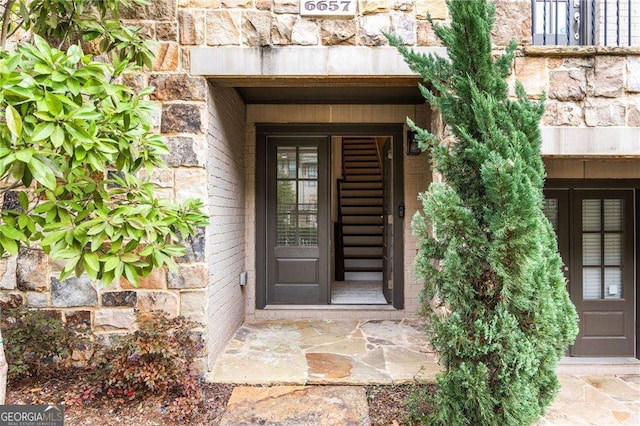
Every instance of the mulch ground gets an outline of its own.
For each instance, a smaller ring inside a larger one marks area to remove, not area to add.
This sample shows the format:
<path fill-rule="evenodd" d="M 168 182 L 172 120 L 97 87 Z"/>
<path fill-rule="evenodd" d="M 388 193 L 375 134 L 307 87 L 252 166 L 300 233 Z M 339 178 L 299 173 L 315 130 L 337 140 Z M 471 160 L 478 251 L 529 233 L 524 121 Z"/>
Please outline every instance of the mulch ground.
<path fill-rule="evenodd" d="M 372 386 L 365 386 L 369 408 L 369 417 L 373 426 L 393 426 L 416 425 L 421 424 L 420 419 L 429 412 L 430 408 L 426 403 L 421 402 L 420 398 L 424 398 L 435 391 L 434 385 L 428 385 L 408 384 L 410 385 Z"/>
<path fill-rule="evenodd" d="M 199 385 L 202 397 L 202 406 L 187 419 L 175 421 L 169 417 L 168 408 L 172 401 L 170 398 L 151 397 L 140 401 L 128 401 L 121 403 L 107 399 L 100 399 L 88 401 L 78 404 L 65 405 L 65 425 L 70 426 L 90 425 L 119 426 L 145 426 L 178 424 L 183 425 L 218 425 L 225 411 L 227 403 L 233 389 L 233 385 L 207 383 L 203 381 Z M 404 425 L 419 424 L 419 416 L 427 412 L 429 408 L 415 402 L 415 392 L 432 392 L 433 387 L 429 385 L 400 385 L 398 386 L 365 386 L 369 406 L 369 414 L 373 426 Z M 8 384 L 8 388 L 6 404 L 61 404 L 75 399 L 77 390 L 73 386 L 79 379 L 73 372 L 58 372 L 54 376 L 23 379 Z"/>
<path fill-rule="evenodd" d="M 180 424 L 207 425 L 218 425 L 225 409 L 233 388 L 232 385 L 208 383 L 204 381 L 198 384 L 202 397 L 202 404 L 196 412 L 192 412 L 188 419 L 182 420 L 172 420 L 168 413 L 168 407 L 173 402 L 171 398 L 152 397 L 139 401 L 127 401 L 123 403 L 108 399 L 99 399 L 78 404 L 65 405 L 65 426 L 93 426 L 97 425 L 106 426 L 146 426 Z M 59 372 L 54 376 L 43 378 L 30 378 L 8 383 L 7 390 L 6 404 L 62 404 L 70 400 L 75 399 L 77 391 L 72 385 L 78 381 L 78 377 L 70 373 Z"/>

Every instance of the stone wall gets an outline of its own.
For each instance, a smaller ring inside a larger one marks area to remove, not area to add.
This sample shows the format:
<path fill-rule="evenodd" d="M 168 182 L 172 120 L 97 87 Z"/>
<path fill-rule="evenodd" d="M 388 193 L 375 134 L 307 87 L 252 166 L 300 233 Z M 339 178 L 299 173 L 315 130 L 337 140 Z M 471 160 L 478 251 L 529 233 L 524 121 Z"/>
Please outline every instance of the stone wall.
<path fill-rule="evenodd" d="M 200 332 L 203 340 L 208 339 L 205 331 L 209 280 L 207 260 L 205 253 L 205 229 L 200 229 L 196 236 L 186 240 L 187 254 L 178 260 L 178 271 L 174 273 L 164 269 L 155 269 L 149 277 L 141 279 L 137 288 L 124 279 L 105 288 L 85 275 L 58 281 L 61 264 L 50 260 L 41 250 L 29 249 L 21 251 L 17 258 L 0 259 L 0 301 L 10 304 L 56 311 L 63 320 L 70 324 L 80 324 L 91 327 L 98 336 L 131 332 L 137 328 L 136 315 L 138 311 L 163 310 L 171 316 L 183 315 L 203 325 L 195 332 Z M 176 2 L 156 1 L 143 9 L 122 13 L 145 28 L 147 35 L 157 42 L 157 57 L 151 72 L 127 74 L 123 79 L 124 83 L 136 88 L 151 86 L 157 88 L 149 98 L 157 104 L 157 111 L 153 118 L 156 131 L 162 134 L 170 152 L 165 158 L 167 168 L 153 171 L 150 178 L 157 185 L 159 196 L 179 201 L 195 197 L 207 201 L 207 165 L 211 156 L 207 142 L 208 114 L 208 87 L 205 78 L 188 76 L 188 53 L 178 47 L 178 15 Z M 196 367 L 204 371 L 207 365 L 206 345 Z M 5 196 L 5 203 L 12 201 Z"/>
<path fill-rule="evenodd" d="M 289 45 L 306 46 L 332 45 L 355 46 L 378 46 L 388 44 L 382 32 L 392 32 L 400 36 L 408 45 L 423 46 L 437 45 L 431 26 L 426 19 L 429 15 L 435 22 L 443 23 L 448 20 L 445 0 L 351 0 L 359 2 L 355 18 L 328 19 L 299 16 L 299 0 L 177 0 L 178 38 L 173 40 L 184 46 L 285 46 Z M 494 32 L 496 43 L 503 45 L 514 37 L 523 43 L 528 43 L 531 31 L 530 0 L 498 0 L 496 17 L 501 23 Z M 134 16 L 157 16 L 160 10 L 175 10 L 175 0 L 153 1 L 154 13 L 145 14 L 141 13 Z M 165 18 L 174 22 L 177 14 L 166 14 Z"/>
<path fill-rule="evenodd" d="M 571 48 L 545 49 L 541 48 L 535 49 L 524 49 L 524 55 L 515 59 L 513 76 L 522 82 L 528 95 L 533 98 L 539 98 L 542 92 L 547 92 L 546 111 L 542 121 L 542 126 L 601 127 L 621 126 L 640 127 L 640 51 L 631 50 L 627 55 L 615 55 L 608 52 L 590 52 L 582 53 Z"/>

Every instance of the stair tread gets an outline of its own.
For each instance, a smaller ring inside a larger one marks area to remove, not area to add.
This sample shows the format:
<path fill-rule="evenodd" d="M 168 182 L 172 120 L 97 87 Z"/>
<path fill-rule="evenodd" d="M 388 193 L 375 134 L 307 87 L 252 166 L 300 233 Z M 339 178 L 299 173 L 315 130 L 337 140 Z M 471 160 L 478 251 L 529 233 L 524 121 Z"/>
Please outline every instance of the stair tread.
<path fill-rule="evenodd" d="M 341 199 L 344 200 L 362 200 L 360 201 L 368 200 L 372 201 L 379 202 L 380 205 L 382 205 L 382 201 L 381 197 L 369 196 L 342 196 Z"/>
<path fill-rule="evenodd" d="M 345 267 L 344 271 L 347 272 L 383 272 L 383 268 L 377 267 L 379 268 L 359 267 L 360 268 L 348 267 L 350 268 Z"/>
<path fill-rule="evenodd" d="M 345 254 L 344 257 L 345 260 L 357 259 L 358 260 L 378 260 L 383 259 L 383 255 L 381 254 L 375 255 L 377 254 Z"/>

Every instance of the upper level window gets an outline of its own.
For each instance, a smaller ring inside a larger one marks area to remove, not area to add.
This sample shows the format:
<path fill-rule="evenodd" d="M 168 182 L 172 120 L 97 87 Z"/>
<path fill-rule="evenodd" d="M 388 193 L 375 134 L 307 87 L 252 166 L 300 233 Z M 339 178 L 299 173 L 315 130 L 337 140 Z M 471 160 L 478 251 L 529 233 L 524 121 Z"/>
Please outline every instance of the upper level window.
<path fill-rule="evenodd" d="M 625 46 L 640 45 L 640 2 L 636 0 L 532 0 L 532 34 L 533 44 L 542 45 L 589 45 L 612 46 Z"/>

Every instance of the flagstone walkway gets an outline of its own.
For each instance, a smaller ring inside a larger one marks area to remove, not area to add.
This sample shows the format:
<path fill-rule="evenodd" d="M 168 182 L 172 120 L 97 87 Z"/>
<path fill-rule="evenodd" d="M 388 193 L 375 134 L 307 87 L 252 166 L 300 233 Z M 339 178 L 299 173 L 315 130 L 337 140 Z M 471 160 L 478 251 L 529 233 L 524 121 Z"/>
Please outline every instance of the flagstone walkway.
<path fill-rule="evenodd" d="M 392 321 L 310 320 L 279 321 L 242 325 L 218 360 L 210 379 L 215 382 L 254 385 L 274 385 L 269 387 L 238 386 L 234 389 L 221 425 L 369 425 L 368 408 L 364 387 L 348 385 L 411 383 L 415 380 L 432 381 L 440 368 L 418 321 L 412 320 Z M 609 425 L 640 425 L 640 364 L 635 364 L 623 375 L 598 375 L 599 367 L 586 370 L 587 374 L 560 374 L 561 391 L 544 418 L 538 422 L 538 426 Z M 309 386 L 327 384 L 336 386 Z"/>
<path fill-rule="evenodd" d="M 325 426 L 359 425 L 366 426 L 371 424 L 365 391 L 362 386 L 287 386 L 257 387 L 239 386 L 234 389 L 220 426 L 258 425 Z M 561 391 L 545 416 L 536 425 L 541 426 L 565 426 L 588 425 L 600 426 L 617 425 L 632 425 L 636 426 L 640 424 L 640 376 L 602 376 L 594 377 L 560 376 Z M 391 426 L 394 419 L 389 419 Z"/>
<path fill-rule="evenodd" d="M 596 425 L 600 426 L 617 425 L 640 425 L 640 375 L 620 376 L 606 375 L 608 376 L 560 376 L 561 389 L 557 397 L 542 420 L 537 423 L 541 426 L 552 426 Z"/>
<path fill-rule="evenodd" d="M 238 331 L 216 363 L 211 380 L 220 383 L 251 384 L 335 384 L 343 385 L 409 383 L 415 380 L 433 380 L 440 368 L 424 334 L 420 329 L 420 322 L 413 320 L 389 321 L 380 320 L 362 321 L 338 320 L 300 320 L 296 321 L 277 321 L 243 325 Z"/>

